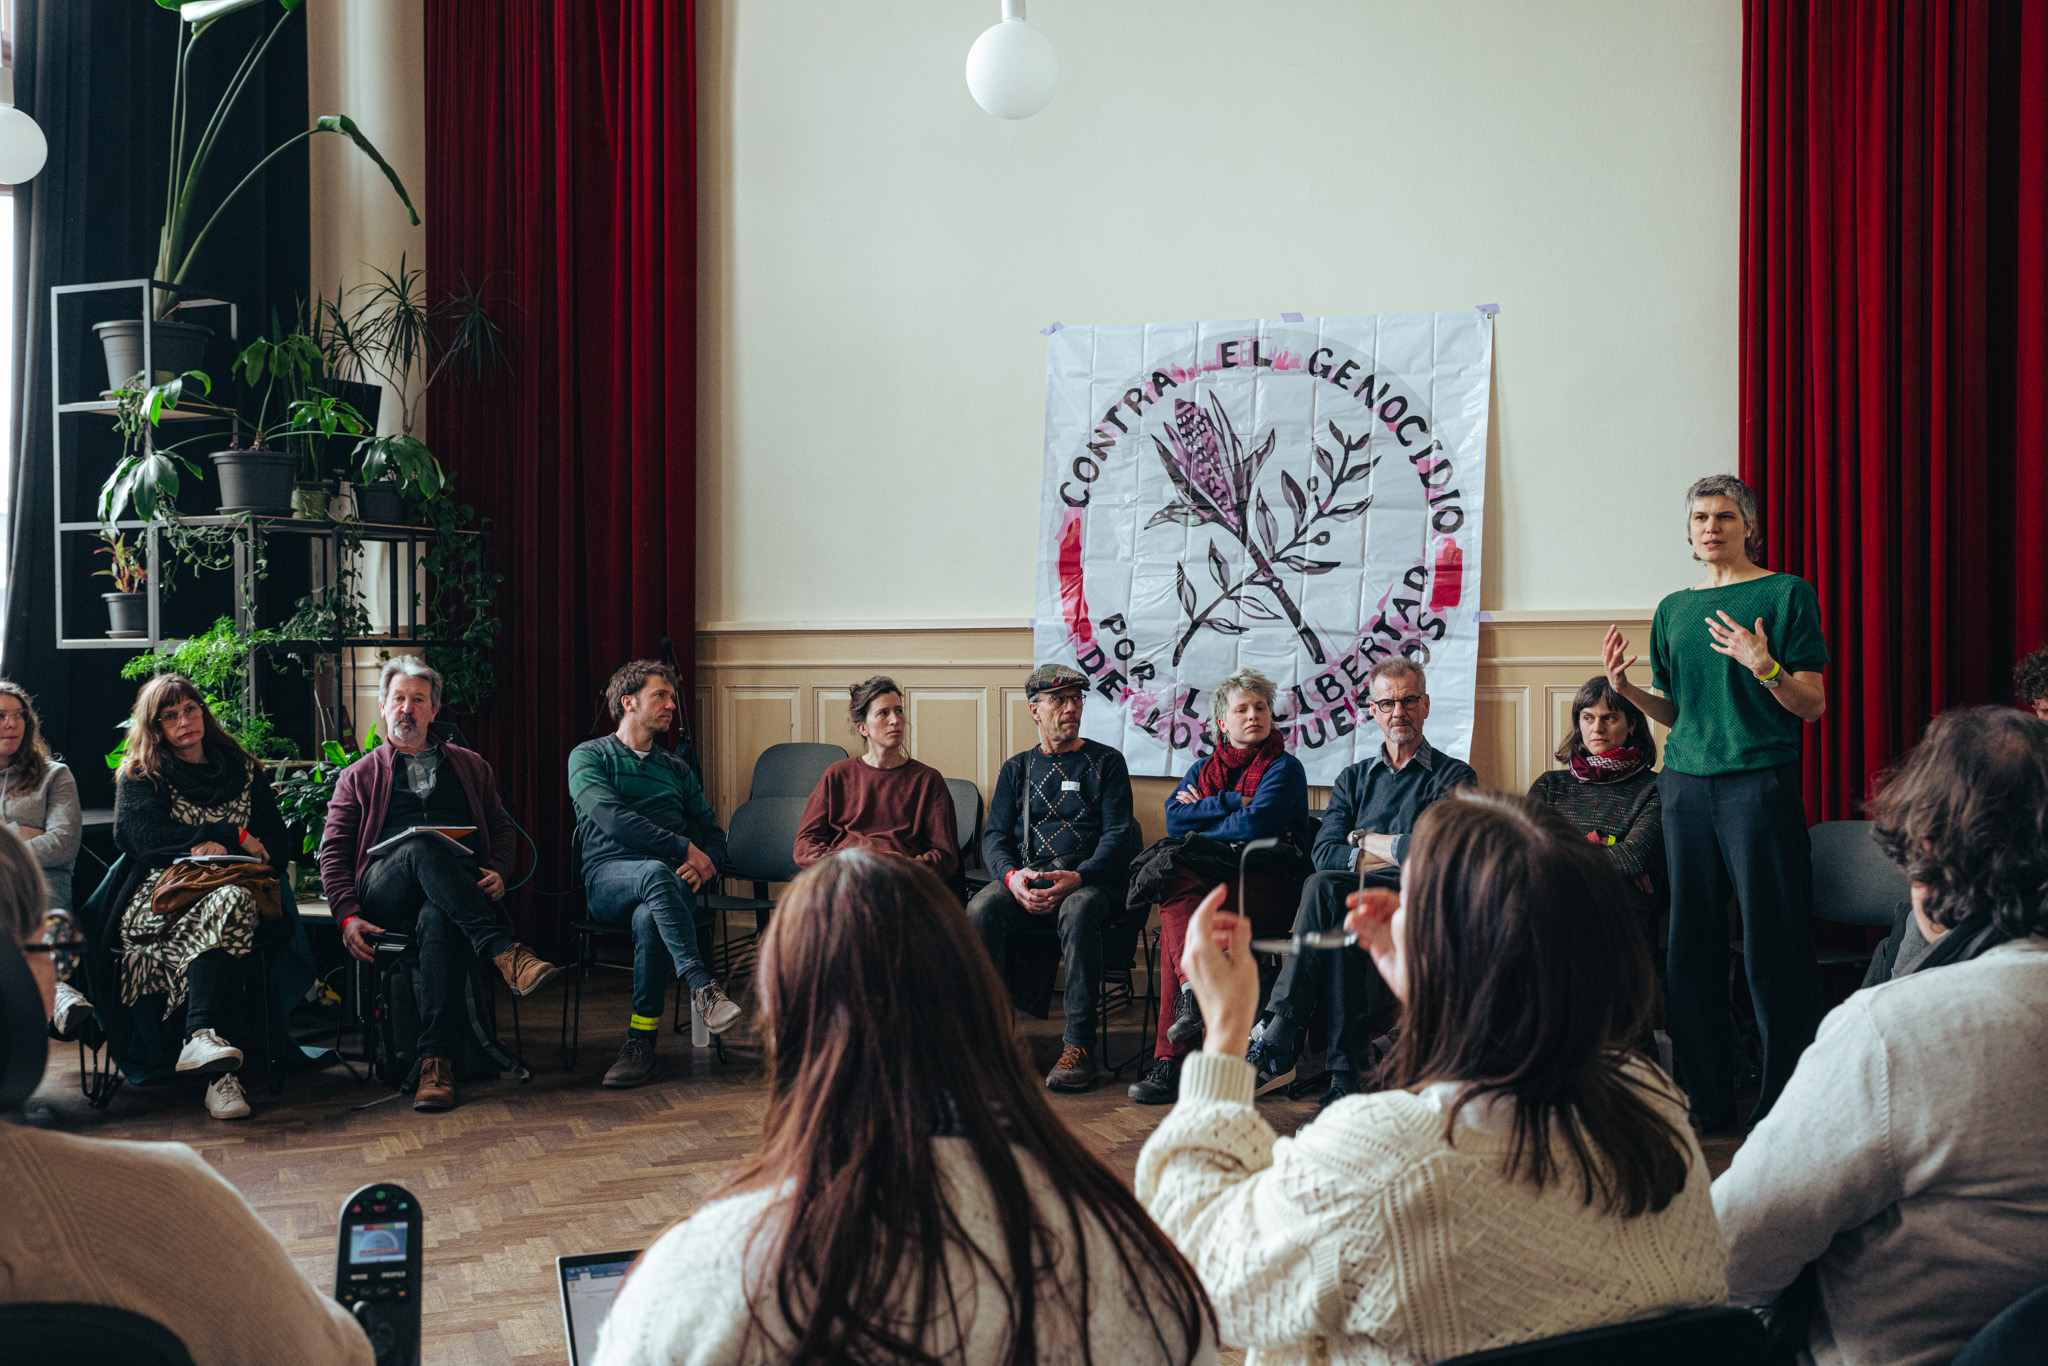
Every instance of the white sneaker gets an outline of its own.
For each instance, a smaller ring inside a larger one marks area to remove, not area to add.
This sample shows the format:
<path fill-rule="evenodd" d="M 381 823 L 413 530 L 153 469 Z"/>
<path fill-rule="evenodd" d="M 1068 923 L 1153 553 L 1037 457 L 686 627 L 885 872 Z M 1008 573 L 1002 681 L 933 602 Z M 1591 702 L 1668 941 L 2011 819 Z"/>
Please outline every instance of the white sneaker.
<path fill-rule="evenodd" d="M 184 1044 L 175 1066 L 175 1072 L 231 1072 L 243 1063 L 243 1052 L 229 1044 L 210 1028 L 201 1028 Z"/>
<path fill-rule="evenodd" d="M 70 982 L 58 982 L 56 986 L 51 1022 L 54 1032 L 60 1040 L 69 1041 L 75 1037 L 77 1031 L 94 1012 L 93 1004 Z"/>
<path fill-rule="evenodd" d="M 207 1088 L 205 1094 L 205 1105 L 210 1117 L 221 1120 L 243 1119 L 250 1116 L 251 1110 L 238 1078 L 232 1073 L 225 1073 L 216 1078 Z"/>

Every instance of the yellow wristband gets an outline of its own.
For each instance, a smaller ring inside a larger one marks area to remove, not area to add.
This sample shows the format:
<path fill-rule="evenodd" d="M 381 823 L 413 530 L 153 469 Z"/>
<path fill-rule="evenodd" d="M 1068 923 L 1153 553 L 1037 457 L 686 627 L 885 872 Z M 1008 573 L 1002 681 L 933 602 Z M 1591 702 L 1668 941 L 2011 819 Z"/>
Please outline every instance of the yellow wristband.
<path fill-rule="evenodd" d="M 1778 676 L 1782 671 L 1782 662 L 1774 660 L 1772 669 L 1767 673 L 1752 675 L 1760 682 L 1767 681 Z"/>

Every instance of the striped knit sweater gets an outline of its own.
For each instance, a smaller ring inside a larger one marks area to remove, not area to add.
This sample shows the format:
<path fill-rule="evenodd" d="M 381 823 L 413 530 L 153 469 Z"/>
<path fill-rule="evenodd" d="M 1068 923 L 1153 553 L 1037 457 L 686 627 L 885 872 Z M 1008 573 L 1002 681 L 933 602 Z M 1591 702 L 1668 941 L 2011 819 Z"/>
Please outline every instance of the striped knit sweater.
<path fill-rule="evenodd" d="M 1663 841 L 1661 831 L 1661 802 L 1655 773 L 1647 769 L 1624 781 L 1608 784 L 1581 783 L 1567 768 L 1545 772 L 1531 785 L 1530 794 L 1554 806 L 1582 832 L 1596 831 L 1615 840 L 1607 847 L 1622 878 L 1630 879 L 1663 867 Z"/>
<path fill-rule="evenodd" d="M 568 765 L 569 788 L 579 821 L 577 832 L 585 870 L 612 859 L 660 859 L 671 865 L 680 865 L 696 842 L 716 866 L 724 866 L 727 841 L 693 771 L 682 760 L 657 745 L 642 757 L 613 735 L 579 744 L 572 750 Z"/>

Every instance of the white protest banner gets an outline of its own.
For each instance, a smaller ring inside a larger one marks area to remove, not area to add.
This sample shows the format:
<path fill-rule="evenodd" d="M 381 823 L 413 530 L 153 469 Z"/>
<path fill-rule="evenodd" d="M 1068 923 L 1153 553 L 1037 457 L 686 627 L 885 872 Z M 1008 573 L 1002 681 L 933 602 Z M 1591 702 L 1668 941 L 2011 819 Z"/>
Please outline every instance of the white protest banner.
<path fill-rule="evenodd" d="M 1399 652 L 1426 664 L 1433 709 L 1425 730 L 1436 748 L 1469 759 L 1476 660 L 1492 317 L 1469 312 L 1351 318 L 1061 327 L 1050 335 L 1035 659 L 1077 666 L 1098 693 L 1084 714 L 1083 735 L 1120 748 L 1134 774 L 1178 776 L 1210 747 L 1207 719 L 1213 685 L 1236 668 L 1256 667 L 1281 686 L 1277 715 L 1312 784 L 1325 784 L 1380 745 L 1364 681 L 1374 661 Z"/>

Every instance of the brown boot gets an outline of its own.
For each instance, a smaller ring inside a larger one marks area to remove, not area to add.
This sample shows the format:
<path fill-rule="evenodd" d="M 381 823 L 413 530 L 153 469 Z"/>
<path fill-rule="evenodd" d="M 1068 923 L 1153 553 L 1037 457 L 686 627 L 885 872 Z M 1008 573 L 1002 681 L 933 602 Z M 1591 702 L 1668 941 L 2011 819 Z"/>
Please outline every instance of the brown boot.
<path fill-rule="evenodd" d="M 455 1105 L 455 1076 L 452 1060 L 438 1057 L 422 1058 L 416 1086 L 414 1108 L 419 1111 L 446 1111 Z"/>
<path fill-rule="evenodd" d="M 563 969 L 541 959 L 524 945 L 515 943 L 511 948 L 494 956 L 493 962 L 515 994 L 523 997 L 529 995 L 559 975 Z"/>

